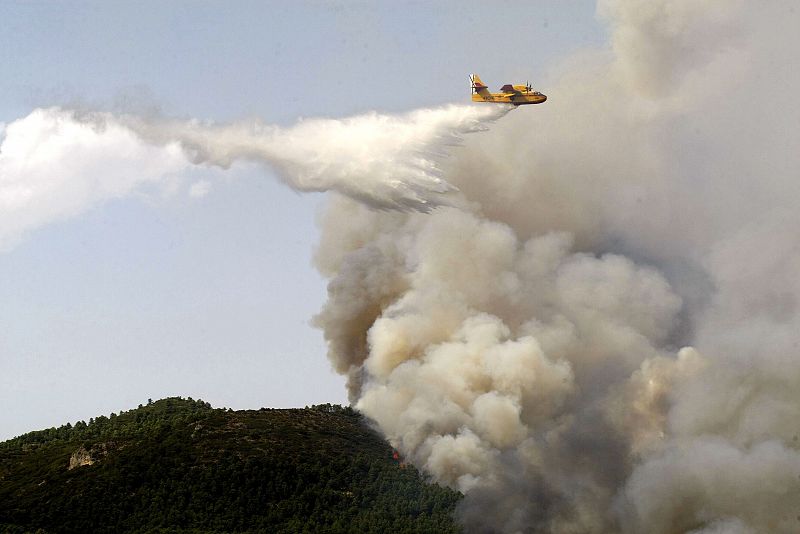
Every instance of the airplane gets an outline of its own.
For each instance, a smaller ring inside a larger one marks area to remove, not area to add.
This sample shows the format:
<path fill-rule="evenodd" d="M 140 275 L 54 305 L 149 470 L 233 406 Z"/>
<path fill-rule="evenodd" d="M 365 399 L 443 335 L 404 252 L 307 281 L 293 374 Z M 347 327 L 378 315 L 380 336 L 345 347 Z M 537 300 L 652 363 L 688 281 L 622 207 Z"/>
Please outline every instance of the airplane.
<path fill-rule="evenodd" d="M 482 82 L 477 74 L 470 74 L 470 78 L 473 102 L 509 103 L 515 106 L 530 104 L 537 104 L 542 103 L 547 100 L 547 96 L 537 91 L 532 91 L 531 84 L 521 85 L 515 85 L 507 84 L 502 86 L 499 93 L 492 93 L 488 91 L 488 87 Z"/>

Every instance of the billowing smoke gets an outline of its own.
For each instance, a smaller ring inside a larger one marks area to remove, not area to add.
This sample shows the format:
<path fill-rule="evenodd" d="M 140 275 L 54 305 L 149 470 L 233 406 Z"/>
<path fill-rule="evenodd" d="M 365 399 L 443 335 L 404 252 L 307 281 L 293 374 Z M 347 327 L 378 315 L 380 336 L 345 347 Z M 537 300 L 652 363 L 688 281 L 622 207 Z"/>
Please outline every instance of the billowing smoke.
<path fill-rule="evenodd" d="M 550 97 L 547 104 L 513 113 L 484 135 L 471 137 L 444 169 L 444 179 L 463 192 L 463 208 L 442 207 L 429 214 L 377 212 L 344 198 L 332 198 L 320 220 L 322 239 L 315 259 L 320 271 L 330 278 L 329 300 L 314 321 L 324 330 L 334 368 L 348 376 L 351 399 L 407 458 L 438 481 L 466 493 L 459 514 L 468 532 L 607 533 L 787 533 L 800 531 L 800 274 L 800 70 L 800 17 L 794 2 L 751 3 L 707 0 L 606 0 L 597 9 L 610 26 L 610 49 L 582 51 L 556 69 L 543 89 Z"/>
<path fill-rule="evenodd" d="M 126 196 L 146 188 L 176 189 L 183 173 L 191 164 L 207 164 L 226 168 L 237 161 L 264 163 L 275 169 L 286 184 L 298 191 L 337 191 L 377 209 L 430 211 L 434 207 L 455 201 L 453 186 L 442 179 L 439 165 L 449 146 L 461 144 L 463 134 L 487 129 L 487 124 L 507 114 L 509 107 L 448 106 L 436 109 L 422 109 L 403 115 L 368 114 L 347 119 L 308 119 L 286 129 L 256 121 L 223 124 L 60 109 L 38 109 L 0 129 L 0 248 L 10 248 L 27 232 L 48 223 L 74 216 L 104 201 Z M 209 190 L 209 182 L 197 182 L 188 190 L 192 196 L 201 196 Z"/>

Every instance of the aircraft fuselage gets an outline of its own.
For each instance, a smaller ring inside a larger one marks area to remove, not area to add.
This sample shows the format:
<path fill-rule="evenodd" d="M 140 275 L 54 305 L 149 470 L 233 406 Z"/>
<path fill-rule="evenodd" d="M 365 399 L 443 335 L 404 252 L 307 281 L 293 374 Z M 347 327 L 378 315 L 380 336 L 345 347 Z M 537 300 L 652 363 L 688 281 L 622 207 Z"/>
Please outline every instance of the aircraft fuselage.
<path fill-rule="evenodd" d="M 476 102 L 503 103 L 517 106 L 522 105 L 543 103 L 547 100 L 547 96 L 537 91 L 533 91 L 530 85 L 515 85 L 507 84 L 501 87 L 501 93 L 492 93 L 488 91 L 488 87 L 484 84 L 476 74 L 470 76 L 472 95 L 472 101 Z"/>
<path fill-rule="evenodd" d="M 487 95 L 475 94 L 472 95 L 472 102 L 509 103 L 515 105 L 537 104 L 545 102 L 548 99 L 546 95 L 539 93 L 531 92 L 530 94 L 524 93 L 515 93 L 511 94 L 505 93 L 488 93 Z"/>

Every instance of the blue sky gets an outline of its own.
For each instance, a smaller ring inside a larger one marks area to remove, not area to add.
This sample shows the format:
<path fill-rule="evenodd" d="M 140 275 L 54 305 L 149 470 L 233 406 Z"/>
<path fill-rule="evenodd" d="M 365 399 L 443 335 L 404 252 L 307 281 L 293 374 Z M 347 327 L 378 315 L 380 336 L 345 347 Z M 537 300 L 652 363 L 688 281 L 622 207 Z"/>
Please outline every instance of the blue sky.
<path fill-rule="evenodd" d="M 314 221 L 324 194 L 297 194 L 278 182 L 267 168 L 238 166 L 228 171 L 198 168 L 187 171 L 214 184 L 203 198 L 143 193 L 110 202 L 79 216 L 38 229 L 11 250 L 0 254 L 0 412 L 0 440 L 27 431 L 133 407 L 149 399 L 173 395 L 200 397 L 216 405 L 244 408 L 295 406 L 325 402 L 346 402 L 342 379 L 330 371 L 321 334 L 308 323 L 325 298 L 325 283 L 310 264 L 318 233 Z M 273 123 L 290 124 L 302 117 L 338 117 L 367 111 L 396 112 L 468 99 L 467 74 L 477 71 L 490 86 L 529 80 L 546 94 L 547 69 L 580 47 L 602 46 L 605 31 L 596 19 L 593 1 L 547 1 L 531 2 L 135 2 L 0 3 L 0 122 L 8 123 L 41 106 L 59 105 L 147 112 L 157 107 L 163 115 L 227 121 L 255 115 Z"/>

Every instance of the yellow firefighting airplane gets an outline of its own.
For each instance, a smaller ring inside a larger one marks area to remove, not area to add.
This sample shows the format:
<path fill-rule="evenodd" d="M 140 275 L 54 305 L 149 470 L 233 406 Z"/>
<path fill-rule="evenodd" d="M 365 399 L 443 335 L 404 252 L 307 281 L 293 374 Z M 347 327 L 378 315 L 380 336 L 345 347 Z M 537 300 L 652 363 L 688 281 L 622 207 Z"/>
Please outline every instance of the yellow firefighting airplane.
<path fill-rule="evenodd" d="M 509 103 L 515 106 L 530 104 L 537 104 L 542 103 L 547 100 L 547 96 L 537 91 L 532 91 L 531 84 L 523 85 L 515 85 L 507 84 L 502 86 L 499 93 L 492 93 L 488 91 L 488 87 L 482 82 L 477 74 L 471 74 L 470 78 L 472 93 L 472 101 L 477 102 L 504 103 Z"/>

